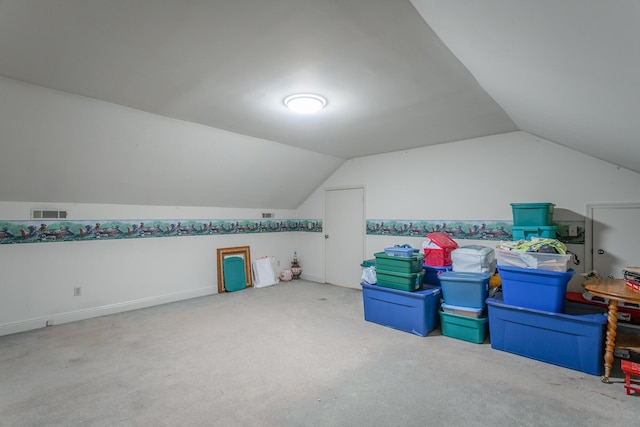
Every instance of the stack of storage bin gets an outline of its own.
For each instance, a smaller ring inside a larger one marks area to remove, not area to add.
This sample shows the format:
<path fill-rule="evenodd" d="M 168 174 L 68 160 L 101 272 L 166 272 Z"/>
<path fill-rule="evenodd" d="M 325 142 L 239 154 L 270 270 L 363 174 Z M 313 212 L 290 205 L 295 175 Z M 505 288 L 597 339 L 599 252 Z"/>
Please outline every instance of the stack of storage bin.
<path fill-rule="evenodd" d="M 375 254 L 377 285 L 361 283 L 363 290 L 364 316 L 365 320 L 424 337 L 437 326 L 438 315 L 441 299 L 440 287 L 432 285 L 423 285 L 423 255 L 415 252 L 412 248 L 400 248 L 394 247 Z"/>
<path fill-rule="evenodd" d="M 391 288 L 406 291 L 414 291 L 419 290 L 422 286 L 424 274 L 423 267 L 423 255 L 414 251 L 414 249 L 409 247 L 404 248 L 396 247 L 386 248 L 384 252 L 375 253 L 377 284 L 379 286 Z"/>
<path fill-rule="evenodd" d="M 448 271 L 443 273 L 439 277 L 442 289 L 442 294 L 444 301 L 440 312 L 441 330 L 443 335 L 479 344 L 484 342 L 488 329 L 488 319 L 485 312 L 485 301 L 488 295 L 489 279 L 489 273 Z"/>
<path fill-rule="evenodd" d="M 552 203 L 511 203 L 512 208 L 513 222 L 512 232 L 514 240 L 529 240 L 533 237 L 551 238 L 555 240 L 556 236 L 557 226 L 553 225 L 553 213 L 555 205 Z"/>
<path fill-rule="evenodd" d="M 526 252 L 496 248 L 497 268 L 502 282 L 502 294 L 487 300 L 492 348 L 596 375 L 601 374 L 604 335 L 605 315 L 601 313 L 580 313 L 565 304 L 567 285 L 575 271 L 566 267 L 571 256 L 551 253 Z M 537 217 L 549 222 L 553 208 L 553 204 L 527 204 L 525 216 L 529 218 Z M 521 219 L 514 206 L 514 223 Z M 528 212 L 533 209 L 538 209 L 538 213 Z M 549 237 L 538 235 L 534 237 Z"/>

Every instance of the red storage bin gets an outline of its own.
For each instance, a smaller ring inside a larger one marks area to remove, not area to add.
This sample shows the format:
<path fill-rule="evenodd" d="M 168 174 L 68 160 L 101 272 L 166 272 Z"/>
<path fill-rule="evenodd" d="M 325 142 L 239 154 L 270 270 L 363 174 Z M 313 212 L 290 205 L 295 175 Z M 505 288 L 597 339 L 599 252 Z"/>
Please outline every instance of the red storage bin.
<path fill-rule="evenodd" d="M 425 256 L 424 259 L 426 266 L 452 266 L 451 251 L 446 250 L 442 249 L 429 249 L 425 248 L 424 251 Z"/>
<path fill-rule="evenodd" d="M 458 244 L 445 233 L 441 232 L 434 232 L 426 235 L 427 239 L 431 241 L 431 246 L 438 246 L 436 247 L 424 247 L 424 261 L 425 265 L 440 267 L 452 265 L 451 252 L 458 248 Z"/>

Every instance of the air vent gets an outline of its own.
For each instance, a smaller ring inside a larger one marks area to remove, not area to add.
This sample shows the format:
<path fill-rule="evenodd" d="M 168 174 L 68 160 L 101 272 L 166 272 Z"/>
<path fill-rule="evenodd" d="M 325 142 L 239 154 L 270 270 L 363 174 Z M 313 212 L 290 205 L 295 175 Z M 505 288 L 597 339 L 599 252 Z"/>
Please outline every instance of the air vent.
<path fill-rule="evenodd" d="M 31 209 L 31 219 L 53 220 L 60 219 L 67 219 L 67 211 L 57 210 L 53 210 Z"/>
<path fill-rule="evenodd" d="M 274 213 L 262 213 L 262 217 L 263 219 L 267 219 L 274 218 Z"/>

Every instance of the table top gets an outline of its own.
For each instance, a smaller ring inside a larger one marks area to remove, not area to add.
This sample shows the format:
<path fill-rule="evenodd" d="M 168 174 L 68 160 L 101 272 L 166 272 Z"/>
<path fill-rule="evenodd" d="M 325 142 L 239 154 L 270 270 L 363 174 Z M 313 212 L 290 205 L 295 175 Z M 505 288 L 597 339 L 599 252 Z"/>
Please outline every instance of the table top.
<path fill-rule="evenodd" d="M 623 279 L 592 279 L 584 282 L 582 285 L 589 293 L 600 297 L 633 303 L 640 304 L 640 291 L 635 290 L 628 286 Z"/>

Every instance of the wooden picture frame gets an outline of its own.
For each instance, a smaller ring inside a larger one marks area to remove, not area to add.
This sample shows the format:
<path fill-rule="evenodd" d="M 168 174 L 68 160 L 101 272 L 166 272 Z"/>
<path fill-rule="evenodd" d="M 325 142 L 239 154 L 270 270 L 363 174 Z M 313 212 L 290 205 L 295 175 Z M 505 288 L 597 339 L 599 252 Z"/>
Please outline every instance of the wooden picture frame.
<path fill-rule="evenodd" d="M 252 281 L 250 247 L 248 246 L 237 246 L 239 247 L 217 248 L 217 267 L 218 289 L 218 293 L 222 293 L 226 292 L 224 284 L 224 280 L 223 263 L 225 258 L 232 257 L 239 257 L 243 258 L 245 265 L 245 276 L 247 287 L 252 287 L 253 285 Z"/>

